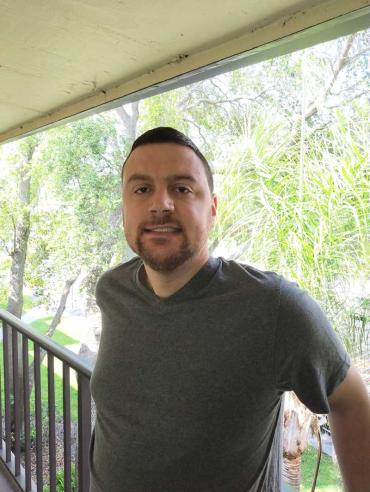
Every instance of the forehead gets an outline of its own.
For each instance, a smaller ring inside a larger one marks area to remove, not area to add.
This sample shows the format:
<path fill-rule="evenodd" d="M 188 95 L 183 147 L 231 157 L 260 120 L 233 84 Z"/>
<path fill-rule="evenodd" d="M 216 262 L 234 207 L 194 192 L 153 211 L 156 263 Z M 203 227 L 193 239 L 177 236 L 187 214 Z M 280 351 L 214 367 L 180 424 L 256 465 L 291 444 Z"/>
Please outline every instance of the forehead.
<path fill-rule="evenodd" d="M 169 143 L 160 143 L 156 144 L 149 144 L 143 145 L 134 150 L 126 161 L 123 172 L 123 182 L 127 181 L 131 175 L 137 173 L 144 174 L 153 178 L 164 178 L 168 175 L 179 174 L 188 174 L 199 180 L 206 181 L 206 177 L 204 167 L 201 160 L 192 149 L 181 145 Z"/>

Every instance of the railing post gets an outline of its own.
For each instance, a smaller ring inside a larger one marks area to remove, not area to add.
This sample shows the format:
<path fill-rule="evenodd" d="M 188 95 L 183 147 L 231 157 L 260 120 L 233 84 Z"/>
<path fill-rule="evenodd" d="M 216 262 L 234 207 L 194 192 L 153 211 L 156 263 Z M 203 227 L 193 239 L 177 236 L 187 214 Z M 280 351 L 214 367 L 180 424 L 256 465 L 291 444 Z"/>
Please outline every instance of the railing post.
<path fill-rule="evenodd" d="M 12 415 L 14 427 L 13 436 L 14 434 L 14 443 L 15 465 L 15 476 L 20 476 L 20 427 L 21 423 L 20 414 L 21 399 L 20 394 L 19 366 L 18 361 L 18 333 L 16 329 L 12 327 L 12 342 L 13 374 L 13 415 Z"/>
<path fill-rule="evenodd" d="M 34 343 L 34 370 L 35 402 L 35 407 L 36 429 L 36 466 L 37 488 L 37 492 L 43 492 L 43 466 L 42 443 L 42 413 L 41 390 L 40 360 L 40 346 L 36 343 Z"/>
<path fill-rule="evenodd" d="M 0 364 L 0 450 L 2 449 L 3 445 L 3 400 L 2 395 L 3 387 L 2 382 L 3 366 L 2 368 Z M 3 332 L 3 336 L 4 338 L 4 334 Z M 2 326 L 4 323 L 3 321 Z"/>
<path fill-rule="evenodd" d="M 54 373 L 54 358 L 52 354 L 48 353 L 48 402 L 49 424 L 49 464 L 50 492 L 56 492 L 56 444 L 55 421 L 55 396 Z"/>
<path fill-rule="evenodd" d="M 64 427 L 64 492 L 71 492 L 71 420 L 70 397 L 70 370 L 69 366 L 65 363 L 63 363 L 63 405 Z"/>
<path fill-rule="evenodd" d="M 78 488 L 79 492 L 88 492 L 90 486 L 89 465 L 88 461 L 89 453 L 89 447 L 91 435 L 91 399 L 89 387 L 89 379 L 81 373 L 78 373 L 78 478 L 79 486 Z"/>
<path fill-rule="evenodd" d="M 24 403 L 23 401 L 24 409 L 24 445 L 25 477 L 25 481 L 26 491 L 31 490 L 31 461 L 30 438 L 30 399 L 29 376 L 29 360 L 28 349 L 29 339 L 24 335 L 22 335 L 22 344 L 23 366 L 23 379 Z"/>
<path fill-rule="evenodd" d="M 9 358 L 9 331 L 7 323 L 3 321 L 3 350 L 4 372 L 4 388 L 5 410 L 5 432 L 6 454 L 6 461 L 7 463 L 11 462 L 11 398 L 10 381 Z"/>

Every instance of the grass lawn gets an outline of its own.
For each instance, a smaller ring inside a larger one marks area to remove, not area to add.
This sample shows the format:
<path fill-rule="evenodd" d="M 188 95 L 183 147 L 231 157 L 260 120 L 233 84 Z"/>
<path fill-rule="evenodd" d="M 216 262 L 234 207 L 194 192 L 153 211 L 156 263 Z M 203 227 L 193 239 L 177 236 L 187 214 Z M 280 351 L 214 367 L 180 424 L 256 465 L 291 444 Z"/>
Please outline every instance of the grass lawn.
<path fill-rule="evenodd" d="M 33 307 L 33 301 L 31 296 L 26 294 L 24 294 L 23 299 L 23 312 L 27 312 L 29 310 Z M 6 300 L 3 300 L 3 302 L 0 302 L 0 307 L 1 309 L 5 309 L 7 308 L 7 304 Z"/>
<path fill-rule="evenodd" d="M 334 463 L 330 457 L 324 454 L 322 454 L 316 489 L 317 492 L 342 492 L 343 490 L 341 483 L 338 465 Z M 309 446 L 302 456 L 302 468 L 301 489 L 300 487 L 301 492 L 310 492 L 311 490 L 313 478 L 316 466 L 317 451 L 313 447 Z"/>
<path fill-rule="evenodd" d="M 24 294 L 23 299 L 23 312 L 26 312 L 33 308 L 33 301 L 31 296 L 30 295 Z"/>
<path fill-rule="evenodd" d="M 52 339 L 53 340 L 63 346 L 74 344 L 78 343 L 78 341 L 70 337 L 57 329 L 54 333 Z M 39 333 L 46 334 L 50 323 L 48 323 L 52 320 L 51 316 L 36 320 L 31 322 L 31 326 L 36 329 Z"/>

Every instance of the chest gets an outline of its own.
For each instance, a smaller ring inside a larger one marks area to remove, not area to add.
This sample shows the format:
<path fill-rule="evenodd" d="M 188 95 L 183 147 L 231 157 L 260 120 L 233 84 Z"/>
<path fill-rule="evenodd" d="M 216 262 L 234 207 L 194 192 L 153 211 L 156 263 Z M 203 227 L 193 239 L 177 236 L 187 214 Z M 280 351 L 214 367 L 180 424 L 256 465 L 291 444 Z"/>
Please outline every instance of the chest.
<path fill-rule="evenodd" d="M 178 414 L 182 412 L 209 413 L 211 408 L 215 412 L 234 407 L 259 407 L 270 392 L 274 382 L 273 354 L 274 338 L 274 325 L 273 312 L 266 308 L 262 312 L 255 301 L 237 312 L 234 306 L 240 304 L 218 298 L 216 303 L 209 303 L 205 306 L 175 306 L 168 308 L 142 306 L 141 310 L 127 306 L 103 314 L 103 329 L 97 362 L 92 381 L 93 396 L 99 407 L 99 401 L 111 406 L 113 412 L 122 411 L 127 407 L 139 409 L 142 405 L 171 414 Z"/>

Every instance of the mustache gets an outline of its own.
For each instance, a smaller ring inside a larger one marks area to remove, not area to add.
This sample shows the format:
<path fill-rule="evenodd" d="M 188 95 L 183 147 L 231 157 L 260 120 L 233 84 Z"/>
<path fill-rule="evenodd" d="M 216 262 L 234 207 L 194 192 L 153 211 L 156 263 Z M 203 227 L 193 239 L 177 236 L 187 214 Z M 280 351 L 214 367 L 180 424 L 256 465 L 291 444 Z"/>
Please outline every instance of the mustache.
<path fill-rule="evenodd" d="M 138 229 L 142 232 L 147 229 L 153 227 L 162 226 L 175 227 L 181 229 L 182 229 L 182 227 L 181 223 L 177 220 L 175 220 L 166 216 L 162 216 L 158 217 L 155 217 L 150 220 L 141 223 Z"/>

